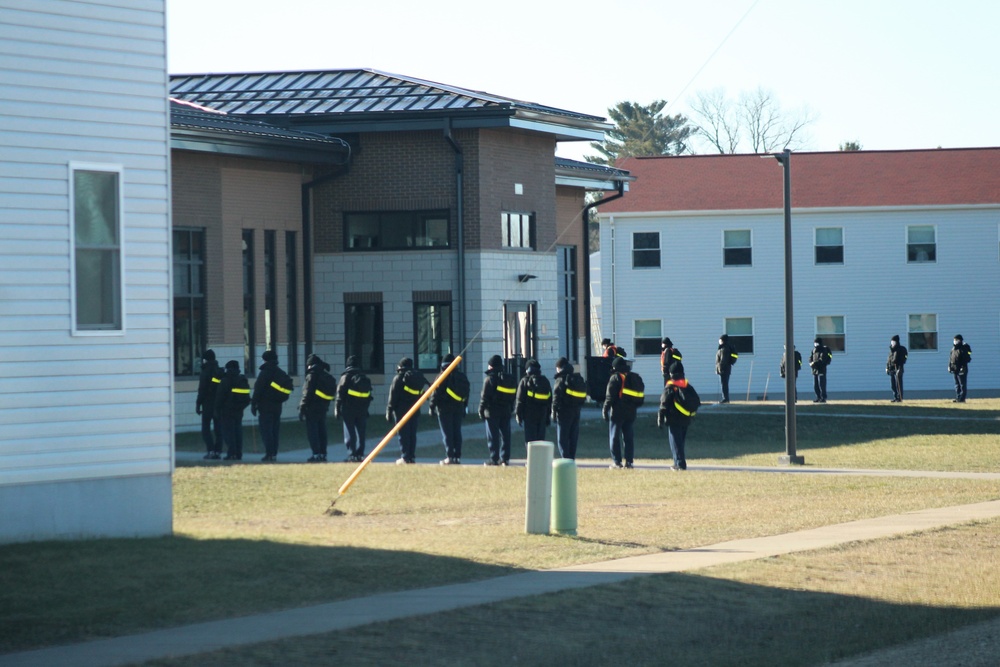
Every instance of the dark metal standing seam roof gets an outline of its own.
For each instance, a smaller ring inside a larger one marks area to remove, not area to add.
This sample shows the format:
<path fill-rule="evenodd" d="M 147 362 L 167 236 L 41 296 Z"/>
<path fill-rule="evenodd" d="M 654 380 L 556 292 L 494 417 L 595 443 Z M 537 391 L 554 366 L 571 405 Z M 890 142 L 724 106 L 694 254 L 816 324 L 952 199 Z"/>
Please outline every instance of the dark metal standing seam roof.
<path fill-rule="evenodd" d="M 172 99 L 170 106 L 171 127 L 175 129 L 183 128 L 192 130 L 209 131 L 220 134 L 307 144 L 312 145 L 317 148 L 349 150 L 348 144 L 340 139 L 320 134 L 278 127 L 267 123 L 245 118 L 231 116 L 227 114 L 197 109 Z"/>
<path fill-rule="evenodd" d="M 171 96 L 232 114 L 260 116 L 359 114 L 378 112 L 416 112 L 483 109 L 508 112 L 512 115 L 521 112 L 558 116 L 577 121 L 604 123 L 603 118 L 417 79 L 407 78 L 370 69 L 182 75 L 171 76 Z"/>

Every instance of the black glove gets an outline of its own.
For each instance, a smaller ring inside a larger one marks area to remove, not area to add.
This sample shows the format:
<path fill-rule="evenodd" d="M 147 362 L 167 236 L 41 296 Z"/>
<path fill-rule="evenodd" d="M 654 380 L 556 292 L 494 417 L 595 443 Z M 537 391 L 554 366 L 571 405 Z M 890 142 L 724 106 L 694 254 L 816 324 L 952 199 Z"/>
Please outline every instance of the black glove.
<path fill-rule="evenodd" d="M 257 416 L 258 412 L 257 407 L 256 405 L 251 405 L 251 413 L 253 416 Z"/>
<path fill-rule="evenodd" d="M 486 420 L 487 418 L 485 410 L 483 407 L 480 407 L 478 411 L 478 415 L 481 420 Z"/>
<path fill-rule="evenodd" d="M 197 415 L 201 415 L 202 413 L 202 407 L 200 403 L 197 403 L 196 406 L 196 413 Z"/>
<path fill-rule="evenodd" d="M 610 419 L 610 412 L 608 408 L 604 408 L 602 411 L 602 417 L 605 422 L 608 422 Z"/>
<path fill-rule="evenodd" d="M 393 419 L 392 410 L 388 408 L 386 410 L 385 417 L 386 421 L 391 424 L 393 423 Z"/>

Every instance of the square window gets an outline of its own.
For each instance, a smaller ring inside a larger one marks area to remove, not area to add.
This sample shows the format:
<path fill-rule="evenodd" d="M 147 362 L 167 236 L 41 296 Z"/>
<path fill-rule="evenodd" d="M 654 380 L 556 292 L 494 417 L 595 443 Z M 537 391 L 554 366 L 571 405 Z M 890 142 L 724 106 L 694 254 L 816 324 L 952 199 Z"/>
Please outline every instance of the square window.
<path fill-rule="evenodd" d="M 927 263 L 936 261 L 936 233 L 934 225 L 914 225 L 907 227 L 907 262 L 912 263 Z"/>
<path fill-rule="evenodd" d="M 938 350 L 938 345 L 937 340 L 938 336 L 936 314 L 910 314 L 908 317 L 908 346 L 909 350 Z"/>
<path fill-rule="evenodd" d="M 662 337 L 661 320 L 636 320 L 634 323 L 634 330 L 633 347 L 635 356 L 646 355 L 659 355 L 661 351 L 661 347 L 660 342 Z"/>
<path fill-rule="evenodd" d="M 752 236 L 750 230 L 724 230 L 724 266 L 752 266 Z"/>
<path fill-rule="evenodd" d="M 752 354 L 754 351 L 754 333 L 753 318 L 745 317 L 738 318 L 726 318 L 724 324 L 724 330 L 728 337 L 728 341 L 735 348 L 738 353 Z"/>
<path fill-rule="evenodd" d="M 843 264 L 844 253 L 843 240 L 843 228 L 817 228 L 815 231 L 815 264 Z"/>
<path fill-rule="evenodd" d="M 657 232 L 638 232 L 633 234 L 633 249 L 632 254 L 633 268 L 657 268 L 661 266 L 660 243 L 660 234 Z"/>
<path fill-rule="evenodd" d="M 502 247 L 534 249 L 535 244 L 535 214 L 505 212 L 501 214 L 502 236 Z"/>
<path fill-rule="evenodd" d="M 816 319 L 816 336 L 821 337 L 825 345 L 833 352 L 846 352 L 846 341 L 844 316 L 818 316 Z"/>

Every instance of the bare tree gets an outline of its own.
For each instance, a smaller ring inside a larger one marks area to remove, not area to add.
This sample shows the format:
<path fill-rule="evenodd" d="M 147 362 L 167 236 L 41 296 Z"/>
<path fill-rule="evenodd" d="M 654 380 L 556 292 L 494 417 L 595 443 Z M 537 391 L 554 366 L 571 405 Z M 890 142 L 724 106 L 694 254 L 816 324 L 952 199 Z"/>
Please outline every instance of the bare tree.
<path fill-rule="evenodd" d="M 815 118 L 805 109 L 793 115 L 783 110 L 771 92 L 759 86 L 755 91 L 742 93 L 734 102 L 720 89 L 698 94 L 692 109 L 692 117 L 695 128 L 695 134 L 720 153 L 729 154 L 744 151 L 755 153 L 775 152 L 788 148 L 800 148 L 805 140 L 804 130 Z"/>

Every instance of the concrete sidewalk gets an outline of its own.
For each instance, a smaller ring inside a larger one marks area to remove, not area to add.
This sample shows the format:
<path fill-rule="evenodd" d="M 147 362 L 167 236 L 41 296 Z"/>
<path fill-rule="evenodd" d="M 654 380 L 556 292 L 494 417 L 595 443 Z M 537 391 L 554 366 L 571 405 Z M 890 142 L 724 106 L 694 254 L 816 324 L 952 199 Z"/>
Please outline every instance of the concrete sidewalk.
<path fill-rule="evenodd" d="M 1000 500 L 959 506 L 926 510 L 833 525 L 774 536 L 729 541 L 702 547 L 501 577 L 488 580 L 379 595 L 271 613 L 184 626 L 130 636 L 10 654 L 0 656 L 0 667 L 102 667 L 131 664 L 153 659 L 191 655 L 224 648 L 353 628 L 373 623 L 458 609 L 528 596 L 613 583 L 648 574 L 689 571 L 722 564 L 745 561 L 928 530 L 951 525 L 1000 517 Z"/>

